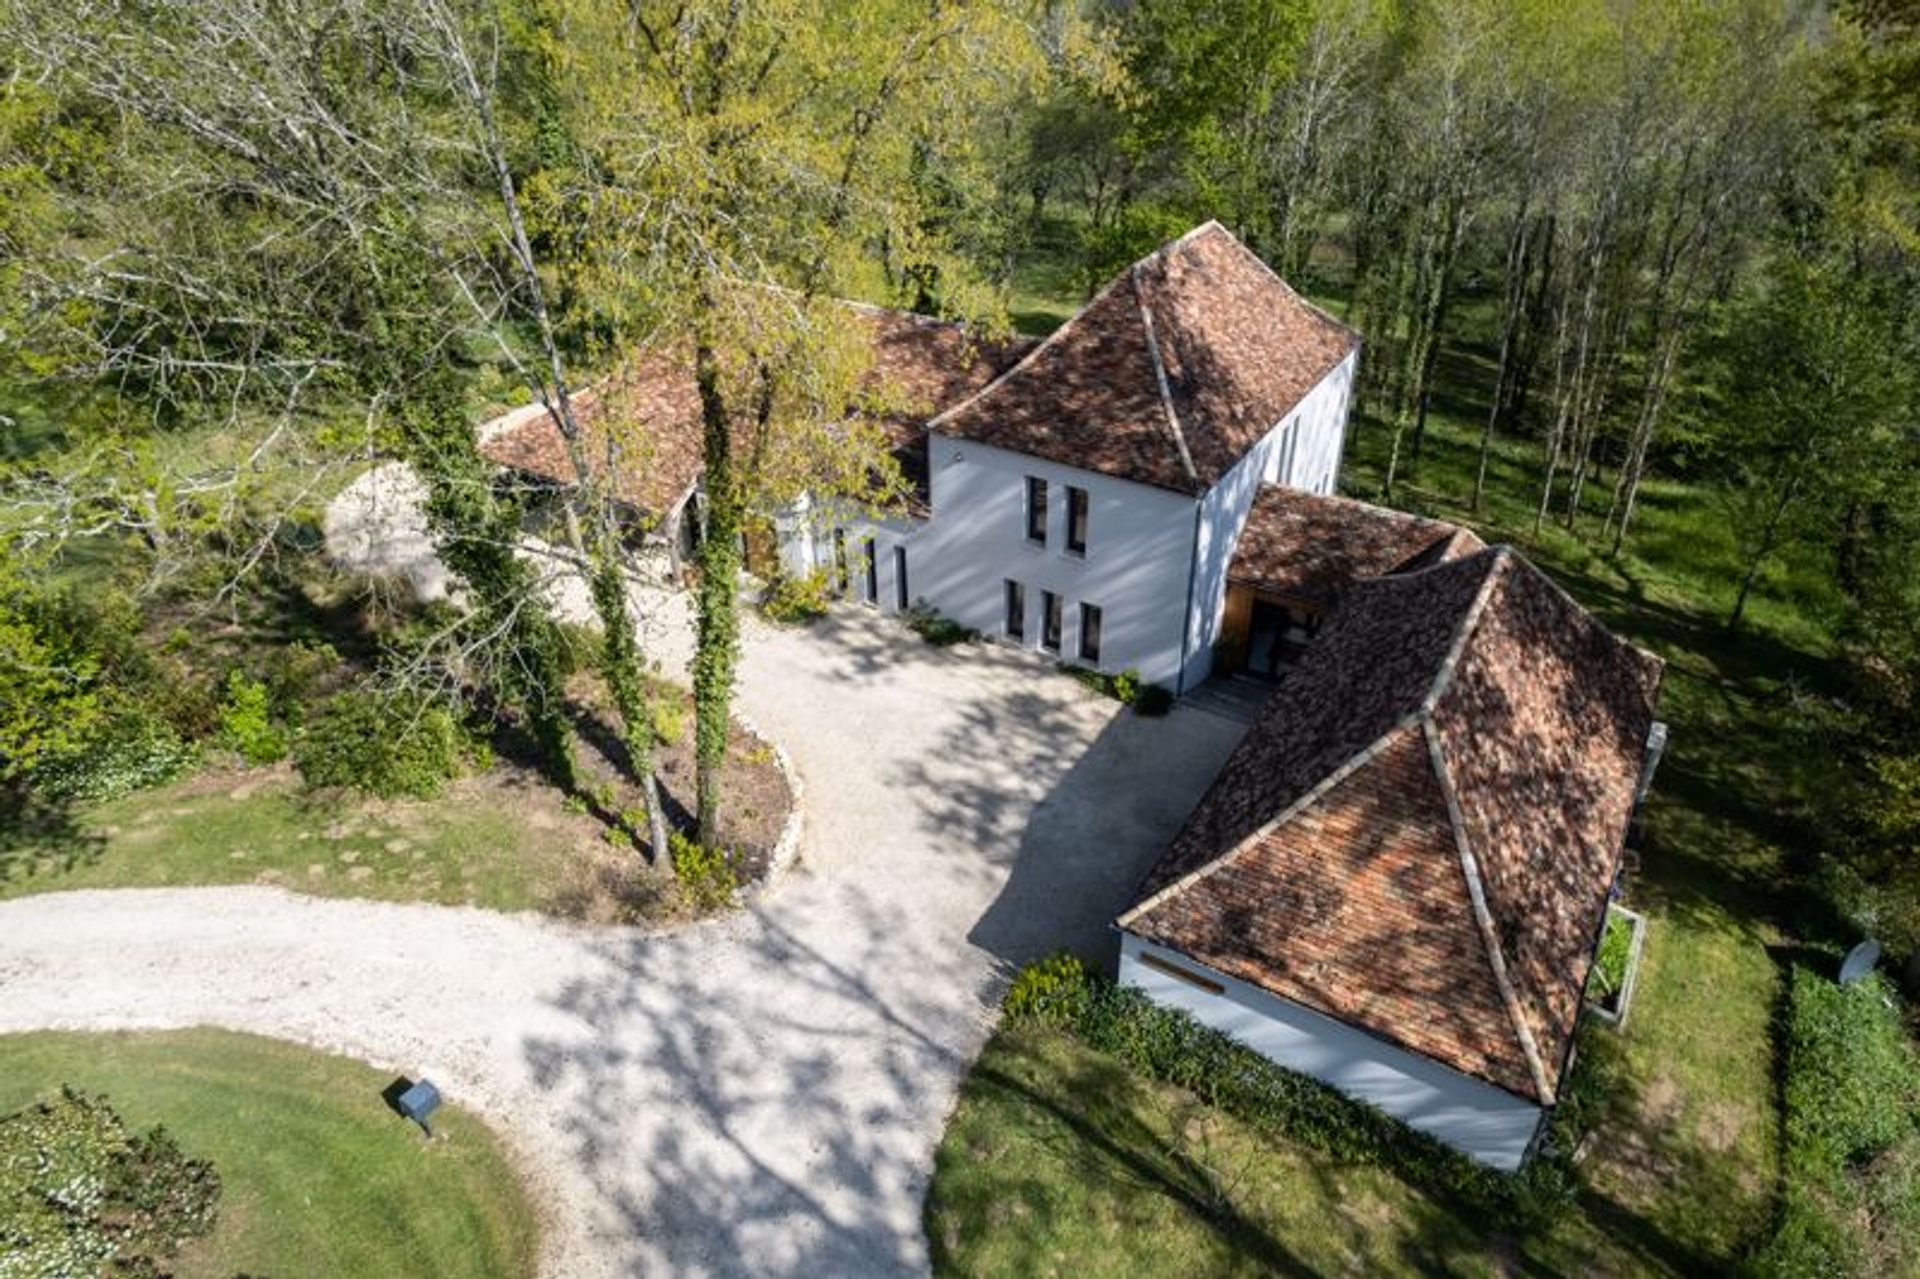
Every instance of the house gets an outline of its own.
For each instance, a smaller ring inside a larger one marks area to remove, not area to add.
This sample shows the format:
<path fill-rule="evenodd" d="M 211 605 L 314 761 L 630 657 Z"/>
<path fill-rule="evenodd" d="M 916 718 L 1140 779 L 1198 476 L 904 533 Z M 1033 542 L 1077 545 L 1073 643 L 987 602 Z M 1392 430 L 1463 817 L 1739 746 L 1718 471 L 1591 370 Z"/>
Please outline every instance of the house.
<path fill-rule="evenodd" d="M 751 566 L 799 575 L 825 569 L 855 598 L 889 612 L 921 604 L 992 637 L 1103 671 L 1137 670 L 1144 679 L 1182 691 L 1206 678 L 1221 634 L 1229 565 L 1243 524 L 1264 484 L 1330 495 L 1337 480 L 1360 343 L 1356 334 L 1301 298 L 1226 230 L 1211 221 L 1134 264 L 1042 343 L 983 343 L 956 325 L 848 303 L 873 344 L 873 377 L 927 411 L 897 414 L 881 423 L 914 493 L 899 509 L 879 514 L 805 497 L 768 515 L 774 547 L 749 556 Z M 683 517 L 697 498 L 699 421 L 689 359 L 644 357 L 621 384 L 583 398 L 583 432 L 611 419 L 645 421 L 643 455 L 621 465 L 620 491 L 670 545 L 685 553 L 694 526 Z M 572 477 L 559 436 L 547 415 L 533 407 L 483 429 L 483 451 L 506 467 L 560 484 Z M 597 434 L 588 454 L 605 453 Z"/>
<path fill-rule="evenodd" d="M 1647 765 L 1662 663 L 1618 639 L 1513 550 L 1485 548 L 1344 586 L 1343 598 L 1116 923 L 1121 933 L 1120 980 L 1501 1170 L 1520 1167 L 1566 1079 L 1584 989 Z"/>

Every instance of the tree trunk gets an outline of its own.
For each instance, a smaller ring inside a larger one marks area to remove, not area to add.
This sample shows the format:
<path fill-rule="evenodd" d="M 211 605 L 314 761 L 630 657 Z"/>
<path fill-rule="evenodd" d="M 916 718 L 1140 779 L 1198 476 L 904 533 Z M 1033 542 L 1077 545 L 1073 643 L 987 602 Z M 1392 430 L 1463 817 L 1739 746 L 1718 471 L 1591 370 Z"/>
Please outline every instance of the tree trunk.
<path fill-rule="evenodd" d="M 720 776 L 729 736 L 729 715 L 738 651 L 737 585 L 742 521 L 740 493 L 734 479 L 730 423 L 722 389 L 717 349 L 711 332 L 704 332 L 696 344 L 696 377 L 702 414 L 704 479 L 707 502 L 707 526 L 700 550 L 702 576 L 697 603 L 697 631 L 693 673 L 696 719 L 696 804 L 699 841 L 709 846 L 715 844 L 721 792 Z M 710 298 L 701 307 L 711 315 L 714 304 Z"/>
<path fill-rule="evenodd" d="M 1760 541 L 1746 568 L 1734 606 L 1726 624 L 1728 633 L 1737 632 L 1752 590 L 1765 561 L 1775 548 L 1785 515 L 1797 496 L 1804 473 L 1804 469 L 1796 469 L 1771 511 Z"/>

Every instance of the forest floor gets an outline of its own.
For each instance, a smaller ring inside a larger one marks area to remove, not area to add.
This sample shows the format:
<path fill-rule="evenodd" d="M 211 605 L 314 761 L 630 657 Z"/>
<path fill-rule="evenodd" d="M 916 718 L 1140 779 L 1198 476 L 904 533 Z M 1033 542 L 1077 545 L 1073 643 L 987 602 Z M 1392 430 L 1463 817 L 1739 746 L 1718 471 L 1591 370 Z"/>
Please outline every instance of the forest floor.
<path fill-rule="evenodd" d="M 1625 1093 L 1582 1165 L 1584 1186 L 1575 1211 L 1533 1238 L 1453 1210 L 1380 1171 L 1343 1166 L 1282 1139 L 1258 1135 L 1055 1034 L 1009 1029 L 993 1037 L 966 1085 L 940 1156 L 927 1219 L 940 1274 L 1019 1273 L 1140 1274 L 1142 1247 L 1154 1251 L 1154 1273 L 1691 1274 L 1724 1272 L 1767 1232 L 1777 1205 L 1779 1167 L 1775 1016 L 1800 934 L 1832 928 L 1794 888 L 1794 784 L 1804 747 L 1791 728 L 1796 703 L 1835 691 L 1828 626 L 1833 610 L 1819 568 L 1790 551 L 1763 575 L 1741 633 L 1724 629 L 1740 567 L 1721 503 L 1711 489 L 1665 478 L 1649 481 L 1631 537 L 1618 555 L 1600 535 L 1612 472 L 1590 484 L 1580 524 L 1564 528 L 1564 494 L 1537 533 L 1538 441 L 1496 440 L 1482 511 L 1470 507 L 1491 358 L 1485 349 L 1448 349 L 1420 459 L 1409 467 L 1407 440 L 1392 505 L 1474 526 L 1488 541 L 1515 544 L 1617 632 L 1667 659 L 1660 714 L 1673 731 L 1630 863 L 1626 903 L 1647 914 L 1650 926 L 1632 1017 L 1623 1036 Z M 1391 426 L 1356 411 L 1343 481 L 1344 492 L 1379 501 Z"/>

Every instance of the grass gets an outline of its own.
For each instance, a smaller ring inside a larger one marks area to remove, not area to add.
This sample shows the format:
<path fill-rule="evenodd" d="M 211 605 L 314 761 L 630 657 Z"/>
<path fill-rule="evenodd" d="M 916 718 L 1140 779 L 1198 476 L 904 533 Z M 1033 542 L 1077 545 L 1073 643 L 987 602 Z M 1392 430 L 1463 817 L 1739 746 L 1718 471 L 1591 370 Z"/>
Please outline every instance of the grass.
<path fill-rule="evenodd" d="M 90 808 L 80 816 L 80 835 L 58 845 L 40 844 L 1 857 L 0 898 L 60 890 L 271 882 L 318 895 L 469 904 L 507 911 L 548 907 L 583 846 L 590 847 L 601 825 L 588 816 L 565 813 L 558 794 L 528 779 L 523 786 L 507 771 L 456 781 L 441 798 L 385 802 L 347 795 L 307 793 L 288 769 L 211 773 Z"/>
<path fill-rule="evenodd" d="M 212 1160 L 223 1181 L 218 1224 L 211 1236 L 192 1242 L 174 1262 L 178 1279 L 228 1279 L 237 1274 L 311 1277 L 408 1276 L 412 1279 L 507 1279 L 534 1273 L 538 1231 L 534 1213 L 498 1141 L 484 1124 L 451 1104 L 437 1114 L 432 1143 L 392 1112 L 380 1096 L 391 1077 L 357 1062 L 262 1038 L 208 1028 L 172 1032 L 95 1034 L 48 1032 L 0 1036 L 0 1113 L 10 1113 L 65 1084 L 108 1096 L 131 1128 L 165 1125 L 189 1156 Z"/>
<path fill-rule="evenodd" d="M 1617 632 L 1667 659 L 1661 713 L 1673 735 L 1643 821 L 1627 901 L 1649 918 L 1631 1025 L 1623 1038 L 1623 1094 L 1582 1164 L 1584 1186 L 1574 1211 L 1544 1238 L 1513 1239 L 1382 1174 L 1336 1166 L 1276 1138 L 1262 1142 L 1172 1091 L 1147 1086 L 1078 1045 L 1024 1032 L 997 1035 L 970 1078 L 940 1154 L 927 1216 L 941 1274 L 1527 1273 L 1702 1274 L 1728 1271 L 1769 1231 L 1780 1201 L 1777 1021 L 1785 960 L 1798 938 L 1834 930 L 1814 895 L 1797 891 L 1798 797 L 1820 783 L 1820 761 L 1795 731 L 1803 701 L 1836 691 L 1828 648 L 1841 607 L 1823 563 L 1803 548 L 1789 548 L 1763 573 L 1740 634 L 1725 631 L 1741 564 L 1720 501 L 1708 487 L 1664 476 L 1650 480 L 1632 536 L 1618 556 L 1598 536 L 1612 472 L 1600 476 L 1573 531 L 1553 517 L 1534 535 L 1540 445 L 1533 439 L 1496 440 L 1483 511 L 1470 510 L 1482 408 L 1493 384 L 1492 352 L 1468 342 L 1446 348 L 1422 459 L 1403 469 L 1392 504 L 1475 526 L 1489 541 L 1514 543 Z M 1356 414 L 1342 484 L 1350 494 L 1378 501 L 1391 434 L 1385 422 Z M 1211 1178 L 1209 1159 L 1240 1169 L 1226 1198 L 1194 1193 Z M 1229 1153 L 1210 1157 L 1201 1138 L 1210 1133 Z M 1459 311 L 1470 327 L 1481 300 L 1467 298 Z"/>

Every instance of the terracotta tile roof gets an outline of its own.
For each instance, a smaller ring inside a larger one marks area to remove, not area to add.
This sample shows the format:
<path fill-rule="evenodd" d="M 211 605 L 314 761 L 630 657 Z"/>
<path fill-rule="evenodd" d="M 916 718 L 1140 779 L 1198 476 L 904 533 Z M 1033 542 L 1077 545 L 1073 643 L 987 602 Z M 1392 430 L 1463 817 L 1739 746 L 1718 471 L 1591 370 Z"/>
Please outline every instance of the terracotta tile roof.
<path fill-rule="evenodd" d="M 1354 581 L 1454 559 L 1484 547 L 1475 534 L 1442 521 L 1417 517 L 1345 498 L 1316 495 L 1276 485 L 1264 485 L 1256 495 L 1235 548 L 1228 575 L 1233 580 L 1322 609 L 1331 608 Z"/>
<path fill-rule="evenodd" d="M 992 386 L 933 420 L 933 428 L 954 436 L 1176 491 L 1198 493 L 1209 488 L 1360 344 L 1356 334 L 1301 298 L 1225 229 L 1211 221 L 1150 255 L 1111 282 L 1080 312 Z"/>
<path fill-rule="evenodd" d="M 1497 547 L 1412 572 L 1357 583 L 1198 805 L 1119 923 L 1129 931 L 1535 1101 L 1553 1102 L 1608 894 L 1617 870 L 1660 682 L 1661 662 L 1616 638 L 1514 551 Z"/>
<path fill-rule="evenodd" d="M 644 352 L 606 381 L 572 398 L 590 463 L 598 470 L 612 460 L 621 499 L 655 516 L 669 510 L 693 488 L 703 470 L 699 405 L 690 352 L 685 347 Z M 845 303 L 848 315 L 869 335 L 872 362 L 862 388 L 878 409 L 866 418 L 880 426 L 907 475 L 924 498 L 926 483 L 926 418 L 978 390 L 1033 348 L 1030 338 L 985 343 L 963 325 L 857 303 Z M 481 427 L 481 452 L 496 463 L 561 484 L 573 484 L 575 476 L 562 436 L 549 414 L 531 405 Z"/>

